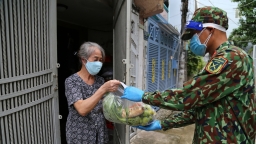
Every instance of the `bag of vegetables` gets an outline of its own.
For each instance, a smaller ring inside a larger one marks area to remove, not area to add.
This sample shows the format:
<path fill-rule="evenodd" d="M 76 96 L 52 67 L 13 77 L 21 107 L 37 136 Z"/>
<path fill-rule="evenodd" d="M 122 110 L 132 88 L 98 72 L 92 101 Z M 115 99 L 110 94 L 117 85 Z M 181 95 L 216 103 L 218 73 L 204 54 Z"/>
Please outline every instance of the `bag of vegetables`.
<path fill-rule="evenodd" d="M 105 95 L 103 101 L 103 111 L 104 115 L 107 120 L 115 123 L 126 124 L 132 126 L 139 126 L 137 125 L 145 126 L 151 123 L 154 119 L 154 117 L 156 113 L 154 109 L 149 105 L 145 104 L 141 102 L 133 102 L 126 99 L 121 99 L 122 94 L 123 96 L 123 91 L 126 86 L 122 82 L 122 84 L 116 92 L 110 92 Z"/>

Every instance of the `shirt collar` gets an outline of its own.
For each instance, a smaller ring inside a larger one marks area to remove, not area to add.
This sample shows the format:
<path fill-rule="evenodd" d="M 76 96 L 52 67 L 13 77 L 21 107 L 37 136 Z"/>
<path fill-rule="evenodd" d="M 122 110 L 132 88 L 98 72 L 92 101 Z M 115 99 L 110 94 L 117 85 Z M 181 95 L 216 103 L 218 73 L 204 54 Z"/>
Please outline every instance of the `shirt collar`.
<path fill-rule="evenodd" d="M 217 53 L 223 50 L 224 49 L 226 49 L 230 47 L 230 43 L 227 41 L 223 43 L 216 49 Z"/>
<path fill-rule="evenodd" d="M 212 57 L 213 57 L 218 53 L 224 50 L 225 49 L 229 48 L 231 44 L 229 44 L 231 43 L 227 41 L 223 43 L 215 50 L 215 51 Z"/>

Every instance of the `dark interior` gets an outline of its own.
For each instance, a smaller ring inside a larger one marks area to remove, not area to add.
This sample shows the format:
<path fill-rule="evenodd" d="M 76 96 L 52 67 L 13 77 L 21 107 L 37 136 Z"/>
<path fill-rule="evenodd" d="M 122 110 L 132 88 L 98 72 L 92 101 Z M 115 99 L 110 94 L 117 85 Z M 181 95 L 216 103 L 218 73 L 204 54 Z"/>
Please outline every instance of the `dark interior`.
<path fill-rule="evenodd" d="M 60 64 L 60 68 L 58 70 L 59 97 L 59 114 L 63 116 L 60 120 L 61 140 L 62 144 L 66 144 L 65 127 L 68 114 L 68 107 L 66 98 L 65 93 L 65 87 L 64 83 L 66 78 L 80 70 L 80 66 L 78 57 L 74 54 L 79 50 L 80 45 L 84 42 L 88 41 L 92 41 L 97 43 L 101 45 L 104 49 L 106 53 L 106 60 L 101 71 L 98 75 L 104 76 L 105 80 L 111 79 L 113 67 L 112 59 L 113 55 L 113 28 L 112 24 L 113 18 L 112 0 L 57 0 L 57 47 L 58 63 Z"/>

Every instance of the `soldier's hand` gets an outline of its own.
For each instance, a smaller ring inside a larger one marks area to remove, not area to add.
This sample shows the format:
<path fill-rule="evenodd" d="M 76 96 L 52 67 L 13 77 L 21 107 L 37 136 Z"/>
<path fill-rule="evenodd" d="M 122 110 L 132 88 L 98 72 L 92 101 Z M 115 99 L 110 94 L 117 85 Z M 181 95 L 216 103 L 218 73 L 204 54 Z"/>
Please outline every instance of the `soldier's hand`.
<path fill-rule="evenodd" d="M 141 129 L 147 131 L 161 130 L 162 128 L 159 120 L 156 120 L 154 121 L 150 124 L 146 126 L 138 126 L 135 128 Z"/>

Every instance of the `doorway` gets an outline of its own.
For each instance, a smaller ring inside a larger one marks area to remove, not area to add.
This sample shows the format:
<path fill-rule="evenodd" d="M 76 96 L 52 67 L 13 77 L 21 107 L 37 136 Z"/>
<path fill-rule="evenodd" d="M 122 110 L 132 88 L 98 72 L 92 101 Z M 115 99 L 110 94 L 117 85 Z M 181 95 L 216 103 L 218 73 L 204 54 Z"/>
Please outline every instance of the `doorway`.
<path fill-rule="evenodd" d="M 87 0 L 58 0 L 57 3 L 57 56 L 58 62 L 60 66 L 58 70 L 59 100 L 59 114 L 61 115 L 60 119 L 61 141 L 62 144 L 66 144 L 66 135 L 65 131 L 67 118 L 68 114 L 68 109 L 67 100 L 65 94 L 65 79 L 71 75 L 79 71 L 81 67 L 79 64 L 79 59 L 75 54 L 79 49 L 81 44 L 87 41 L 95 42 L 102 46 L 105 51 L 107 57 L 106 62 L 103 66 L 102 70 L 109 70 L 113 69 L 113 64 L 112 60 L 113 54 L 113 13 L 111 0 L 103 0 L 105 1 L 97 0 L 93 1 Z M 105 73 L 101 71 L 98 75 Z"/>

